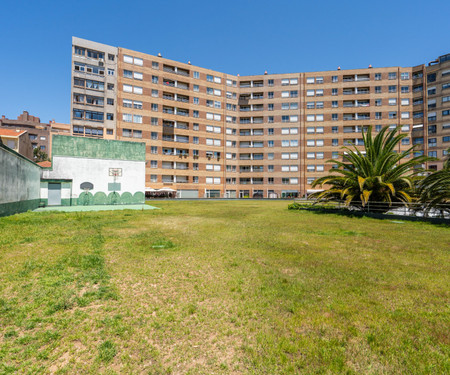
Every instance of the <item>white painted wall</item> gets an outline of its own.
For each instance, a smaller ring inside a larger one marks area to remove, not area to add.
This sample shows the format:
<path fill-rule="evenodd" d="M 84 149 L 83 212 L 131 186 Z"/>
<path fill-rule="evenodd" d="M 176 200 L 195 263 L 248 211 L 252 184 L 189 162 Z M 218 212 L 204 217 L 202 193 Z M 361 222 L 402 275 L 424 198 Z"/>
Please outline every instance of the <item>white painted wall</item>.
<path fill-rule="evenodd" d="M 121 183 L 121 189 L 119 193 L 128 192 L 132 194 L 145 191 L 145 161 L 126 161 L 120 160 L 96 159 L 61 156 L 54 156 L 52 162 L 52 170 L 44 171 L 43 178 L 48 179 L 72 179 L 72 198 L 78 198 L 81 192 L 85 192 L 80 189 L 80 184 L 84 182 L 90 182 L 94 185 L 94 189 L 89 193 L 103 192 L 108 195 L 108 183 L 114 182 L 114 178 L 109 175 L 109 168 L 122 168 L 122 177 L 117 177 L 116 182 Z"/>

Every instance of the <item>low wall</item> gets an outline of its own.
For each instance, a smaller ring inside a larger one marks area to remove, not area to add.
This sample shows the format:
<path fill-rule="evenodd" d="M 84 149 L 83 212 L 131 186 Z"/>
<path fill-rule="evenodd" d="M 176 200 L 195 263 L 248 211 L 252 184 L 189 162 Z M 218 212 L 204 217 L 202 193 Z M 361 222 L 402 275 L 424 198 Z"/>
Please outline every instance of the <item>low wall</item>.
<path fill-rule="evenodd" d="M 38 165 L 21 155 L 0 143 L 0 217 L 35 209 L 39 206 L 40 196 L 40 179 L 41 169 Z"/>

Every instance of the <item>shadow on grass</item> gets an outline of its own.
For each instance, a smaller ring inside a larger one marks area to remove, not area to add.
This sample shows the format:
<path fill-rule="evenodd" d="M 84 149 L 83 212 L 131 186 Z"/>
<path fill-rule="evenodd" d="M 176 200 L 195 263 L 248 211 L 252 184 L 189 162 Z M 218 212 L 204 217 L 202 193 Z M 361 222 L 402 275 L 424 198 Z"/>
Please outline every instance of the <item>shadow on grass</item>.
<path fill-rule="evenodd" d="M 444 227 L 450 227 L 450 220 L 443 218 L 438 218 L 424 217 L 412 216 L 389 214 L 370 212 L 352 211 L 344 209 L 308 208 L 299 208 L 298 211 L 306 211 L 311 212 L 315 214 L 321 215 L 325 215 L 334 214 L 339 216 L 343 216 L 351 218 L 360 218 L 367 217 L 382 220 L 386 220 L 390 221 L 395 220 L 407 221 L 424 222 Z"/>

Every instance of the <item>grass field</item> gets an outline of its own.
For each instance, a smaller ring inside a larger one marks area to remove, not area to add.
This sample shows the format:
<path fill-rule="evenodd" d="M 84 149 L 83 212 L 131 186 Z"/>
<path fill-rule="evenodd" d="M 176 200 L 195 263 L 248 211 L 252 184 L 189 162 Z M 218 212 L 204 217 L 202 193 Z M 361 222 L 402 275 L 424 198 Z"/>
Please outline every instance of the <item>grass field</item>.
<path fill-rule="evenodd" d="M 450 372 L 449 256 L 450 232 L 448 227 L 429 224 L 346 217 L 287 210 L 287 202 L 249 201 L 216 202 L 163 201 L 151 203 L 162 210 L 66 213 L 28 213 L 0 219 L 0 373 L 48 374 L 315 374 L 442 374 Z"/>

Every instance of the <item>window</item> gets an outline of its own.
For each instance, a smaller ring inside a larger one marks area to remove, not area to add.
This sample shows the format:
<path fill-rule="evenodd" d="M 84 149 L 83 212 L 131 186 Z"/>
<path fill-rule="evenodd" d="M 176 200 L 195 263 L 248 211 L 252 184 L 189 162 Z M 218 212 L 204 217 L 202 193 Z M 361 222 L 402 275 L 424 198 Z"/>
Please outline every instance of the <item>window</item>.
<path fill-rule="evenodd" d="M 306 82 L 308 84 L 314 84 L 315 82 L 315 78 L 313 77 L 307 77 Z"/>
<path fill-rule="evenodd" d="M 154 111 L 158 111 L 158 104 L 152 103 L 151 106 L 151 110 Z"/>
<path fill-rule="evenodd" d="M 401 142 L 402 145 L 409 145 L 410 143 L 410 138 L 403 138 Z"/>
<path fill-rule="evenodd" d="M 198 79 L 199 79 L 200 75 L 199 72 L 195 71 L 193 73 L 193 78 Z"/>
<path fill-rule="evenodd" d="M 319 109 L 323 109 L 324 107 L 324 103 L 322 102 L 316 102 L 316 108 Z"/>
<path fill-rule="evenodd" d="M 408 80 L 410 77 L 409 72 L 402 72 L 401 75 L 401 80 Z"/>
<path fill-rule="evenodd" d="M 392 107 L 392 105 L 396 105 L 397 103 L 397 99 L 395 98 L 390 98 L 388 102 L 390 106 L 391 105 Z"/>
<path fill-rule="evenodd" d="M 435 95 L 436 93 L 436 87 L 432 87 L 428 88 L 428 95 Z"/>
<path fill-rule="evenodd" d="M 159 90 L 152 89 L 151 94 L 152 97 L 157 97 L 159 96 L 158 91 Z"/>
<path fill-rule="evenodd" d="M 323 77 L 316 77 L 316 83 L 319 84 L 323 84 L 324 80 L 323 81 Z"/>
<path fill-rule="evenodd" d="M 269 140 L 268 143 L 268 147 L 274 147 L 274 141 L 273 140 Z"/>
<path fill-rule="evenodd" d="M 332 101 L 332 108 L 337 108 L 338 106 L 338 101 Z"/>
<path fill-rule="evenodd" d="M 156 126 L 158 125 L 158 118 L 152 117 L 151 120 L 151 125 Z"/>
<path fill-rule="evenodd" d="M 338 146 L 339 144 L 338 139 L 332 139 L 332 146 Z"/>
<path fill-rule="evenodd" d="M 152 68 L 155 69 L 159 70 L 159 63 L 154 61 L 152 61 Z"/>
<path fill-rule="evenodd" d="M 382 87 L 380 86 L 375 86 L 375 93 L 377 94 L 382 93 Z"/>
<path fill-rule="evenodd" d="M 401 93 L 409 93 L 409 86 L 401 86 Z"/>
<path fill-rule="evenodd" d="M 158 138 L 158 133 L 156 132 L 151 132 L 151 139 L 153 140 L 157 140 Z"/>
<path fill-rule="evenodd" d="M 436 80 L 436 73 L 431 73 L 427 75 L 427 81 L 428 83 L 435 82 Z"/>
<path fill-rule="evenodd" d="M 401 118 L 404 119 L 409 119 L 410 117 L 410 113 L 408 112 L 402 112 L 401 114 Z"/>
<path fill-rule="evenodd" d="M 338 82 L 338 76 L 332 76 L 332 82 L 334 83 Z"/>
<path fill-rule="evenodd" d="M 159 79 L 158 76 L 153 75 L 152 78 L 152 83 L 154 84 L 158 84 Z"/>
<path fill-rule="evenodd" d="M 114 99 L 110 98 L 107 98 L 107 104 L 110 105 L 114 105 Z"/>
<path fill-rule="evenodd" d="M 268 123 L 273 123 L 274 121 L 274 116 L 268 116 Z"/>
<path fill-rule="evenodd" d="M 323 89 L 319 89 L 317 90 L 316 91 L 316 96 L 322 96 L 324 95 L 324 91 Z"/>
<path fill-rule="evenodd" d="M 197 110 L 193 110 L 193 117 L 195 118 L 199 118 L 199 111 Z"/>
<path fill-rule="evenodd" d="M 151 168 L 157 168 L 157 161 L 155 160 L 151 160 Z"/>
<path fill-rule="evenodd" d="M 375 99 L 375 106 L 381 106 L 382 104 L 382 100 L 380 99 Z"/>
<path fill-rule="evenodd" d="M 268 82 L 268 86 L 274 86 L 274 80 L 273 79 L 269 79 Z"/>
<path fill-rule="evenodd" d="M 388 75 L 388 79 L 391 80 L 393 80 L 397 78 L 397 73 L 395 72 L 390 72 Z"/>
<path fill-rule="evenodd" d="M 273 111 L 274 109 L 274 104 L 268 104 L 268 109 L 269 111 Z"/>
<path fill-rule="evenodd" d="M 374 79 L 377 81 L 381 80 L 382 78 L 381 73 L 375 73 Z"/>
<path fill-rule="evenodd" d="M 397 87 L 396 85 L 393 85 L 389 86 L 389 90 L 388 88 L 389 93 L 393 93 L 397 92 Z"/>
<path fill-rule="evenodd" d="M 338 114 L 332 114 L 332 121 L 338 121 Z"/>
<path fill-rule="evenodd" d="M 333 88 L 332 91 L 332 95 L 334 96 L 338 95 L 338 89 L 337 88 Z"/>
<path fill-rule="evenodd" d="M 107 120 L 114 120 L 114 114 L 110 113 L 107 113 Z"/>
<path fill-rule="evenodd" d="M 337 126 L 333 126 L 332 129 L 332 133 L 338 133 L 338 127 Z"/>
<path fill-rule="evenodd" d="M 408 106 L 410 102 L 409 103 L 409 99 L 405 98 L 407 99 L 401 99 L 401 105 L 404 106 Z"/>

